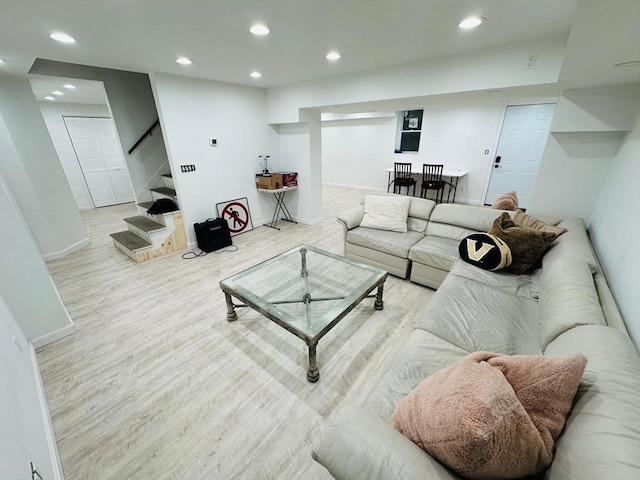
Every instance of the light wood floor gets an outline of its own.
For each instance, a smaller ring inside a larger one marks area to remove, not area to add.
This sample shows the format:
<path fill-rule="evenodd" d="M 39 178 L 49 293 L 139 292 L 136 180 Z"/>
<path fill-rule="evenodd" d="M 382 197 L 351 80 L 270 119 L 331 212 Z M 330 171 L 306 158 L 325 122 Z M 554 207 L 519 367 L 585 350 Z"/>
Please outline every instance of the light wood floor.
<path fill-rule="evenodd" d="M 238 322 L 227 323 L 224 296 L 217 285 L 220 280 L 303 242 L 342 255 L 342 227 L 334 220 L 337 213 L 358 203 L 365 192 L 353 189 L 325 186 L 323 190 L 323 221 L 311 227 L 281 222 L 282 231 L 260 227 L 232 238 L 239 251 L 183 260 L 180 252 L 137 265 L 113 247 L 108 234 L 125 228 L 121 218 L 136 214 L 132 204 L 81 212 L 92 241 L 88 248 L 47 264 L 64 303 L 78 328 L 76 333 L 38 350 L 38 358 L 66 480 L 183 479 L 329 479 L 328 473 L 311 459 L 311 446 L 330 417 L 344 405 L 361 402 L 412 328 L 433 290 L 390 276 L 384 287 L 384 311 L 374 311 L 373 300 L 365 300 L 320 341 L 317 349 L 321 380 L 314 385 L 306 381 L 307 351 L 304 342 L 250 309 L 238 309 Z"/>

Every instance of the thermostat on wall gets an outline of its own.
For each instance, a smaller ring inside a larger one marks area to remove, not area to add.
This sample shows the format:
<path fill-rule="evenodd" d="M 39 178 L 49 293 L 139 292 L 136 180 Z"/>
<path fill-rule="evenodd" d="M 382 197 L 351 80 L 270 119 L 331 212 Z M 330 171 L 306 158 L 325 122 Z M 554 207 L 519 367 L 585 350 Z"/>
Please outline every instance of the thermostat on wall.
<path fill-rule="evenodd" d="M 213 138 L 209 138 L 209 145 L 212 146 L 217 146 L 217 139 Z"/>

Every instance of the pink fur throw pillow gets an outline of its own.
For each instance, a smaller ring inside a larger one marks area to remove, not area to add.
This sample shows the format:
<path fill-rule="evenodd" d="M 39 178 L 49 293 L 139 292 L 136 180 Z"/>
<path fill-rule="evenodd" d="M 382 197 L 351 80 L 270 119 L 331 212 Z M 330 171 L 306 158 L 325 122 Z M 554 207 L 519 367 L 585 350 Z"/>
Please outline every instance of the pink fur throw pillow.
<path fill-rule="evenodd" d="M 515 191 L 511 191 L 502 195 L 492 204 L 491 208 L 494 209 L 514 211 L 518 209 L 518 200 L 517 195 Z"/>
<path fill-rule="evenodd" d="M 489 352 L 476 352 L 426 378 L 407 396 L 400 401 L 393 413 L 390 422 L 395 428 L 439 461 L 460 475 L 472 479 L 513 479 L 537 473 L 548 467 L 552 461 L 554 445 L 562 430 L 588 359 L 580 353 L 569 357 L 555 356 L 505 356 Z"/>

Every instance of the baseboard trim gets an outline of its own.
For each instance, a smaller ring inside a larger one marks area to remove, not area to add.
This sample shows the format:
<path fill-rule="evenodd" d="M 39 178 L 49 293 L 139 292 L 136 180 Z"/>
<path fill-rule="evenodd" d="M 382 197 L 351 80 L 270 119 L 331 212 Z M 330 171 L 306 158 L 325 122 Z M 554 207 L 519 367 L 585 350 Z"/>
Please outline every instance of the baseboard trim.
<path fill-rule="evenodd" d="M 45 432 L 50 458 L 53 474 L 53 480 L 64 480 L 64 476 L 51 419 L 41 376 L 36 352 L 36 348 L 33 342 L 29 342 L 29 346 L 36 384 L 37 393 L 44 424 Z"/>
<path fill-rule="evenodd" d="M 82 248 L 90 243 L 90 239 L 91 238 L 87 237 L 82 240 L 60 251 L 51 253 L 43 256 L 43 260 L 48 261 L 53 260 L 64 257 L 69 254 L 73 252 Z"/>
<path fill-rule="evenodd" d="M 56 341 L 77 331 L 77 326 L 70 320 L 71 323 L 63 327 L 48 333 L 42 335 L 35 338 L 31 340 L 31 343 L 35 348 L 39 348 L 55 341 Z"/>
<path fill-rule="evenodd" d="M 345 184 L 330 182 L 322 182 L 323 185 L 339 187 L 346 188 L 351 188 L 359 190 L 369 191 L 376 192 L 386 192 L 386 190 L 385 189 L 370 187 L 355 185 Z"/>

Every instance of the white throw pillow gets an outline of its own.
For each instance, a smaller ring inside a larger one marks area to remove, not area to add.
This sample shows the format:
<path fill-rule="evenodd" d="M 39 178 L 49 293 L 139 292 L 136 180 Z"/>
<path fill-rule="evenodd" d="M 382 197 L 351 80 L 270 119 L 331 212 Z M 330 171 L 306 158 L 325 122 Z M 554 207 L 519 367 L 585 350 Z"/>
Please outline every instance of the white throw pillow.
<path fill-rule="evenodd" d="M 404 233 L 407 232 L 407 220 L 411 198 L 410 197 L 400 196 L 366 195 L 364 201 L 364 215 L 362 220 L 360 226 L 370 228 Z"/>

